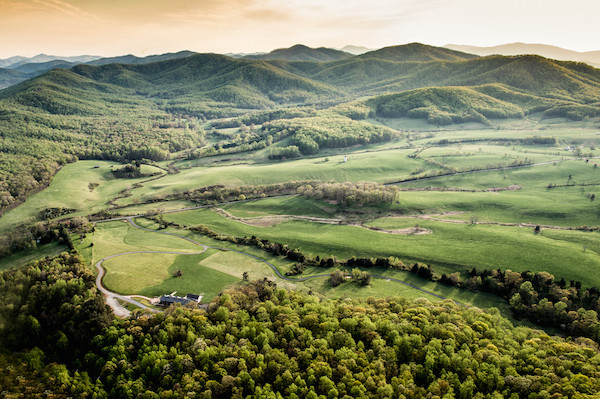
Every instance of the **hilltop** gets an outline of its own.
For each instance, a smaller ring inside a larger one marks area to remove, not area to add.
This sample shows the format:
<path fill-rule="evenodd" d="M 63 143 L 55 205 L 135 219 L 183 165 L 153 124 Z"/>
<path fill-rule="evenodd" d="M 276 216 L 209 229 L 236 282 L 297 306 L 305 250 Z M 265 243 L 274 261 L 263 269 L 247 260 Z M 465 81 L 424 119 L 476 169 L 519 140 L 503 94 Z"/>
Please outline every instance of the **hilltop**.
<path fill-rule="evenodd" d="M 482 56 L 495 55 L 504 55 L 508 56 L 529 54 L 533 54 L 556 60 L 582 62 L 589 64 L 596 67 L 600 67 L 600 51 L 579 52 L 551 45 L 522 43 L 519 42 L 487 47 L 482 47 L 466 45 L 450 44 L 443 46 L 449 49 L 475 54 Z"/>
<path fill-rule="evenodd" d="M 350 53 L 325 47 L 313 48 L 299 44 L 288 48 L 277 49 L 265 54 L 251 55 L 244 56 L 245 59 L 264 60 L 275 60 L 298 61 L 305 61 L 326 62 L 339 60 L 348 58 L 352 56 Z"/>

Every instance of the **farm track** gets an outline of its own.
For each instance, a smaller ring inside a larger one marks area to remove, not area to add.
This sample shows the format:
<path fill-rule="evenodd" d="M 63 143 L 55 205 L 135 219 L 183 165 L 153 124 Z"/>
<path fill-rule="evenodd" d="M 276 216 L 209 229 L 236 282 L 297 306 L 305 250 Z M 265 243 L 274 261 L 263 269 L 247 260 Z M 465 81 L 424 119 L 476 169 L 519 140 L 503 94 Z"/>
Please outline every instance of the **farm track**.
<path fill-rule="evenodd" d="M 213 208 L 216 212 L 229 219 L 237 222 L 252 226 L 265 227 L 270 227 L 285 222 L 293 220 L 307 221 L 317 223 L 352 226 L 358 227 L 378 232 L 389 234 L 416 235 L 423 234 L 430 234 L 432 231 L 421 228 L 410 228 L 390 230 L 367 226 L 362 223 L 354 221 L 350 221 L 342 218 L 325 218 L 295 215 L 277 215 L 261 216 L 246 218 L 237 217 L 221 208 Z"/>
<path fill-rule="evenodd" d="M 204 253 L 208 249 L 214 249 L 225 251 L 234 252 L 252 258 L 269 266 L 273 271 L 277 277 L 289 282 L 301 282 L 317 278 L 326 277 L 330 277 L 331 273 L 307 276 L 298 278 L 291 278 L 282 274 L 277 267 L 270 262 L 253 255 L 234 249 L 204 245 L 188 237 L 174 233 L 158 231 L 143 227 L 136 224 L 132 215 L 127 217 L 113 219 L 116 220 L 127 220 L 132 227 L 145 231 L 154 233 L 163 234 L 182 239 L 201 247 L 203 250 L 194 253 L 174 251 L 131 251 L 110 255 L 98 261 L 95 265 L 98 271 L 96 279 L 96 285 L 106 298 L 106 302 L 111 308 L 116 316 L 121 317 L 127 317 L 131 315 L 131 311 L 122 306 L 119 301 L 127 302 L 140 308 L 155 312 L 157 311 L 134 299 L 134 297 L 142 298 L 148 300 L 149 298 L 139 295 L 124 295 L 113 292 L 109 290 L 102 284 L 102 280 L 105 274 L 105 270 L 102 266 L 103 262 L 110 259 L 125 255 L 142 254 L 146 254 L 150 253 L 159 254 L 196 255 Z M 426 290 L 422 288 L 395 278 L 378 275 L 372 275 L 373 278 L 396 282 L 443 300 L 450 299 Z"/>

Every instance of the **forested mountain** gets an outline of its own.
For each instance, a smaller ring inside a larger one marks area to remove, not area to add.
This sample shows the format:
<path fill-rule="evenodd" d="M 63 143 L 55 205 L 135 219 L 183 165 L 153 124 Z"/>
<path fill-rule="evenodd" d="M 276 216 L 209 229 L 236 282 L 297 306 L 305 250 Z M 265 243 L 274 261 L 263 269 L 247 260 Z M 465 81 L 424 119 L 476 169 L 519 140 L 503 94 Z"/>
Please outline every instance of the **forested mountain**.
<path fill-rule="evenodd" d="M 4 60 L 0 60 L 0 66 L 10 71 L 16 71 L 8 78 L 3 79 L 3 76 L 9 76 L 0 68 L 0 89 L 8 87 L 19 83 L 27 79 L 35 77 L 57 68 L 67 69 L 79 64 L 100 65 L 104 65 L 117 63 L 128 64 L 142 64 L 174 59 L 184 58 L 196 53 L 189 51 L 182 51 L 177 53 L 169 53 L 144 57 L 139 57 L 131 55 L 112 57 L 83 56 L 63 57 L 50 56 L 42 54 L 31 58 L 21 57 L 14 57 Z M 17 72 L 23 72 L 19 75 Z"/>
<path fill-rule="evenodd" d="M 435 60 L 441 60 L 452 61 L 465 60 L 477 58 L 478 56 L 458 51 L 416 43 L 386 47 L 381 49 L 372 51 L 359 55 L 358 58 L 365 59 L 371 58 L 383 60 L 396 61 L 412 61 L 423 62 Z"/>
<path fill-rule="evenodd" d="M 5 59 L 0 60 L 0 67 L 4 67 L 14 69 L 24 64 L 33 63 L 43 63 L 57 60 L 61 60 L 65 62 L 76 63 L 83 63 L 92 61 L 103 57 L 97 56 L 86 55 L 78 56 L 58 56 L 42 54 L 37 55 L 32 57 L 28 57 L 16 56 Z"/>
<path fill-rule="evenodd" d="M 20 71 L 27 74 L 31 77 L 44 73 L 56 68 L 60 68 L 67 69 L 79 64 L 79 62 L 70 62 L 62 60 L 53 60 L 45 62 L 37 62 L 27 63 L 21 64 L 15 67 L 10 68 L 14 70 Z"/>
<path fill-rule="evenodd" d="M 216 54 L 192 54 L 185 52 L 129 60 L 138 64 L 78 65 L 68 70 L 56 69 L 0 92 L 0 127 L 3 133 L 0 167 L 5 173 L 0 180 L 0 207 L 4 209 L 20 202 L 28 195 L 46 184 L 60 165 L 77 157 L 125 160 L 146 158 L 156 160 L 167 159 L 172 152 L 198 149 L 194 153 L 200 156 L 214 155 L 214 151 L 207 147 L 200 126 L 201 120 L 242 115 L 250 111 L 302 104 L 324 108 L 339 104 L 336 117 L 321 115 L 308 123 L 295 121 L 277 133 L 264 131 L 246 138 L 246 142 L 227 142 L 228 152 L 262 148 L 297 131 L 327 132 L 323 137 L 306 140 L 296 137 L 284 153 L 309 154 L 321 148 L 371 140 L 362 135 L 354 135 L 360 125 L 348 123 L 346 118 L 363 119 L 369 116 L 423 118 L 435 125 L 471 121 L 489 124 L 496 118 L 517 118 L 536 112 L 575 119 L 598 115 L 600 107 L 600 70 L 584 64 L 551 60 L 538 56 L 496 56 L 482 57 L 414 43 L 391 47 L 331 62 L 238 59 Z M 373 96 L 357 105 L 343 106 L 360 96 Z M 7 80 L 18 78 L 22 72 L 2 71 Z M 339 131 L 353 132 L 353 140 L 340 139 Z M 389 132 L 377 132 L 373 137 L 391 138 Z M 156 63 L 147 61 L 162 58 L 170 58 Z M 215 147 L 217 153 L 226 151 Z"/>
<path fill-rule="evenodd" d="M 362 46 L 351 45 L 347 45 L 340 49 L 340 50 L 348 53 L 356 55 L 365 53 L 371 51 L 375 50 L 376 49 L 369 48 Z"/>
<path fill-rule="evenodd" d="M 129 55 L 113 57 L 105 57 L 90 61 L 84 63 L 91 65 L 103 65 L 116 63 L 127 64 L 141 64 L 150 63 L 174 59 L 178 59 L 187 57 L 197 53 L 190 51 L 181 51 L 176 53 L 168 53 L 157 55 L 152 55 L 144 57 L 138 57 L 133 55 Z"/>
<path fill-rule="evenodd" d="M 20 71 L 4 68 L 0 68 L 0 89 L 2 89 L 14 85 L 27 79 L 30 76 Z"/>
<path fill-rule="evenodd" d="M 247 55 L 242 58 L 246 59 L 263 60 L 276 60 L 299 61 L 307 61 L 326 62 L 339 60 L 348 58 L 352 56 L 352 54 L 339 50 L 324 47 L 316 48 L 312 48 L 300 44 L 287 48 L 274 50 L 266 54 L 252 55 Z"/>
<path fill-rule="evenodd" d="M 464 45 L 448 44 L 443 47 L 482 56 L 495 55 L 503 55 L 510 56 L 514 55 L 533 54 L 539 55 L 548 58 L 565 61 L 574 61 L 587 63 L 596 67 L 600 67 L 600 51 L 596 51 L 580 52 L 549 45 L 541 44 L 517 43 L 511 43 L 488 47 L 483 47 Z"/>

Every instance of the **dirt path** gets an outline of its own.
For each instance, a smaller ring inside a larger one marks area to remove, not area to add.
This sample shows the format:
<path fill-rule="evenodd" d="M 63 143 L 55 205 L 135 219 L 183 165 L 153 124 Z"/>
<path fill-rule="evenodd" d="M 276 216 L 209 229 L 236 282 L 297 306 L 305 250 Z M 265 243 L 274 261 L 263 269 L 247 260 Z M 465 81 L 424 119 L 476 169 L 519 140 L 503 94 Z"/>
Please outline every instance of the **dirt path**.
<path fill-rule="evenodd" d="M 389 234 L 412 235 L 428 234 L 432 233 L 430 230 L 419 227 L 414 227 L 390 230 L 364 225 L 364 223 L 348 221 L 342 218 L 324 218 L 296 215 L 274 215 L 245 218 L 238 217 L 221 208 L 213 208 L 217 213 L 231 220 L 251 226 L 262 227 L 270 227 L 291 220 L 299 220 L 327 224 L 345 225 L 358 227 L 378 232 Z"/>
<path fill-rule="evenodd" d="M 448 212 L 442 214 L 420 215 L 405 215 L 387 216 L 387 218 L 413 218 L 446 223 L 461 224 L 490 225 L 512 227 L 528 227 L 535 228 L 539 224 L 525 223 L 497 222 L 486 222 L 472 221 L 453 219 L 440 218 L 435 216 L 454 215 L 462 214 L 465 212 Z M 572 227 L 557 226 L 549 225 L 539 225 L 540 229 L 561 230 L 572 230 Z"/>

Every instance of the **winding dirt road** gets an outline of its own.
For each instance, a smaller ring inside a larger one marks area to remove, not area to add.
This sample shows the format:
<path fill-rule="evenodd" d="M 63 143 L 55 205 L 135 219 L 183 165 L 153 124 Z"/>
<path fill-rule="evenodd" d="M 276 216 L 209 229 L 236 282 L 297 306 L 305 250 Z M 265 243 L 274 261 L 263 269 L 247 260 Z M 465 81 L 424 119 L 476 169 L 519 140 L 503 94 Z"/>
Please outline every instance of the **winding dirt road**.
<path fill-rule="evenodd" d="M 202 250 L 197 252 L 161 251 L 131 251 L 110 255 L 98 261 L 95 265 L 98 271 L 96 279 L 96 285 L 106 298 L 106 302 L 111 308 L 116 316 L 121 317 L 129 317 L 132 313 L 118 302 L 120 301 L 129 303 L 143 309 L 155 312 L 157 311 L 132 298 L 137 297 L 145 298 L 139 295 L 124 295 L 113 292 L 109 290 L 103 285 L 102 280 L 105 274 L 105 270 L 102 266 L 104 261 L 117 257 L 125 255 L 154 253 L 159 254 L 196 255 L 204 253 L 207 249 L 214 249 L 233 252 L 249 257 L 266 264 L 272 269 L 276 276 L 286 281 L 293 282 L 301 282 L 316 278 L 331 277 L 331 273 L 295 278 L 291 278 L 282 274 L 278 268 L 270 262 L 253 255 L 234 249 L 204 245 L 190 238 L 179 234 L 154 230 L 137 225 L 134 220 L 135 216 L 130 216 L 108 220 L 98 221 L 94 223 L 121 220 L 127 220 L 132 227 L 145 231 L 172 236 L 185 240 L 202 248 Z M 396 282 L 443 300 L 449 299 L 414 285 L 395 278 L 378 275 L 372 275 L 373 278 Z"/>

